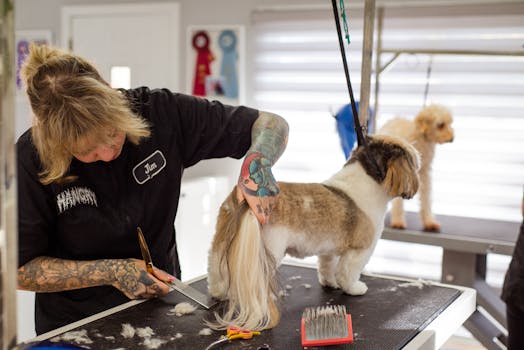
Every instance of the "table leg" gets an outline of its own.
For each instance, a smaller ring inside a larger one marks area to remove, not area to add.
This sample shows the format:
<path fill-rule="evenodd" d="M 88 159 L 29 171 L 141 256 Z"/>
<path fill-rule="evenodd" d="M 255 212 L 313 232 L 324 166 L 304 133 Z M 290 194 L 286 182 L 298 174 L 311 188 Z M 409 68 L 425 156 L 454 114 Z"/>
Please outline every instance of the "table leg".
<path fill-rule="evenodd" d="M 442 263 L 442 282 L 474 288 L 477 292 L 477 309 L 473 315 L 466 321 L 465 326 L 487 349 L 505 349 L 506 337 L 504 328 L 507 327 L 505 312 L 505 305 L 493 288 L 486 283 L 487 255 L 463 252 L 444 249 Z M 484 312 L 479 311 L 483 309 Z"/>

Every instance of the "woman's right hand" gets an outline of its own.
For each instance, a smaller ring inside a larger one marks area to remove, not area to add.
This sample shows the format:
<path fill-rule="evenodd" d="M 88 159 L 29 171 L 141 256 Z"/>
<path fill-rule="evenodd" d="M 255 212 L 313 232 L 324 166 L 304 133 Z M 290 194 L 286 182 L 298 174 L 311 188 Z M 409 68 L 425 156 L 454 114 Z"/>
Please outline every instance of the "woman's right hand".
<path fill-rule="evenodd" d="M 69 260 L 45 256 L 41 256 L 33 259 L 22 266 L 18 270 L 18 289 L 43 293 L 64 291 L 99 286 L 110 285 L 118 289 L 131 299 L 144 298 L 151 298 L 165 295 L 171 290 L 167 284 L 176 278 L 162 270 L 154 268 L 154 276 L 148 273 L 144 261 L 137 259 L 103 259 L 87 261 L 81 261 Z"/>
<path fill-rule="evenodd" d="M 170 292 L 170 287 L 163 282 L 175 278 L 164 271 L 155 268 L 155 276 L 152 275 L 147 272 L 145 261 L 131 258 L 130 259 L 114 260 L 110 260 L 111 262 L 115 280 L 112 285 L 126 295 L 130 299 L 148 298 L 153 298 L 166 295 Z M 162 280 L 156 277 L 159 276 Z"/>

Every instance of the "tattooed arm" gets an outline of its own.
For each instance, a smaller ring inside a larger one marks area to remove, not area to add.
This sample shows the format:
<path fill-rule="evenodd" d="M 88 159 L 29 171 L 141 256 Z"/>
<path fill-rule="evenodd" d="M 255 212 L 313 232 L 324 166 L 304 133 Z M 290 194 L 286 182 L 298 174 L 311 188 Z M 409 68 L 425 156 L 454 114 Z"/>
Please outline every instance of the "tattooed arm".
<path fill-rule="evenodd" d="M 277 115 L 261 111 L 257 119 L 252 127 L 252 144 L 245 157 L 242 166 L 237 188 L 237 196 L 239 200 L 245 199 L 261 224 L 265 224 L 268 222 L 270 213 L 279 191 L 278 186 L 272 174 L 271 168 L 283 153 L 287 144 L 288 130 L 288 124 L 284 119 Z"/>
<path fill-rule="evenodd" d="M 88 261 L 81 261 L 67 260 L 50 257 L 41 256 L 30 261 L 18 269 L 18 285 L 19 289 L 37 292 L 56 292 L 96 286 L 110 285 L 118 289 L 131 299 L 148 298 L 164 295 L 169 292 L 169 287 L 158 279 L 147 273 L 144 261 L 136 259 L 107 259 Z M 174 278 L 165 272 L 157 269 L 155 273 L 166 281 Z"/>

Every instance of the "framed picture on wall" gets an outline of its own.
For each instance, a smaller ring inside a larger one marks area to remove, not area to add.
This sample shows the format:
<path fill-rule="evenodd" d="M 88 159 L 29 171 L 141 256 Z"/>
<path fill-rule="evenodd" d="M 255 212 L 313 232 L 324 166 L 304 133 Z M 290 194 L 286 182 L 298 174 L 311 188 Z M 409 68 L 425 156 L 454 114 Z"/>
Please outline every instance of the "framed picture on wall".
<path fill-rule="evenodd" d="M 51 45 L 52 43 L 52 32 L 49 30 L 21 30 L 15 32 L 15 46 L 16 74 L 16 81 L 17 91 L 22 91 L 23 85 L 20 75 L 20 70 L 25 59 L 29 51 L 29 45 L 32 43 Z"/>
<path fill-rule="evenodd" d="M 244 31 L 243 26 L 226 25 L 222 26 L 189 26 L 187 36 L 186 90 L 190 94 L 235 105 L 244 103 L 244 58 L 245 54 Z"/>

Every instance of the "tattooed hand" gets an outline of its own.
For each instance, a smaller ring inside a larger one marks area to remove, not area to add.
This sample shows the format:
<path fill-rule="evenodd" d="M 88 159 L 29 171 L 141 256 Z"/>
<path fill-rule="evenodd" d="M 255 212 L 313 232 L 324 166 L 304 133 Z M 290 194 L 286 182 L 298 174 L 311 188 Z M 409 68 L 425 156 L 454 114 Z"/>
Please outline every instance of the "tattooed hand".
<path fill-rule="evenodd" d="M 267 224 L 270 215 L 278 194 L 279 189 L 271 170 L 271 162 L 259 153 L 251 153 L 245 159 L 242 166 L 237 188 L 237 198 L 240 202 L 245 199 L 260 223 L 261 224 Z"/>
<path fill-rule="evenodd" d="M 164 271 L 155 268 L 155 276 L 148 274 L 144 261 L 136 259 L 104 259 L 88 261 L 82 261 L 68 260 L 45 256 L 41 256 L 30 261 L 18 269 L 18 289 L 39 292 L 54 292 L 99 286 L 110 285 L 120 290 L 128 297 L 132 299 L 141 298 L 150 298 L 164 295 L 169 292 L 169 288 L 163 281 L 168 282 L 175 278 Z"/>
<path fill-rule="evenodd" d="M 167 281 L 174 278 L 165 272 L 155 268 L 155 275 L 163 279 L 160 280 L 147 272 L 145 262 L 141 260 L 133 259 L 126 259 L 124 260 L 107 260 L 113 263 L 112 268 L 114 273 L 115 281 L 112 285 L 121 291 L 130 299 L 145 298 L 152 298 L 165 295 L 171 290 L 162 280 Z"/>

